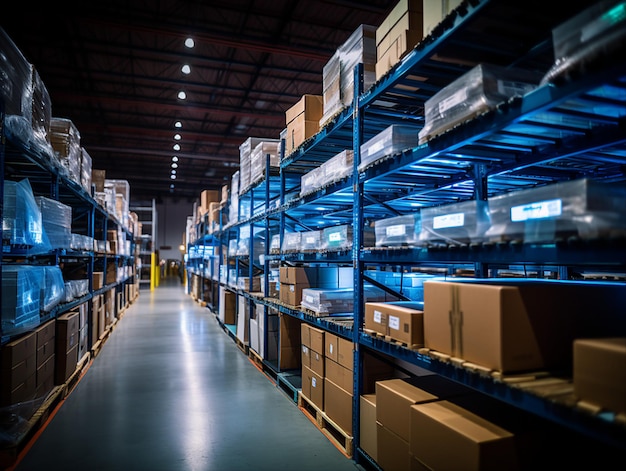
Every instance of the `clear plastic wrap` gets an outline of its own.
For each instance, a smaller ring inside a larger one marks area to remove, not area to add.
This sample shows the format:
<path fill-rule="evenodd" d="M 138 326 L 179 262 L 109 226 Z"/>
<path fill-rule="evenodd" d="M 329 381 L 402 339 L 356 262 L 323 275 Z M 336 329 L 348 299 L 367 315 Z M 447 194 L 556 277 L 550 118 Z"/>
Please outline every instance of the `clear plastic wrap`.
<path fill-rule="evenodd" d="M 72 208 L 58 201 L 46 197 L 38 196 L 35 199 L 41 214 L 43 227 L 51 247 L 55 249 L 66 249 L 71 248 L 72 240 L 71 230 L 72 216 Z"/>
<path fill-rule="evenodd" d="M 469 200 L 462 202 L 422 208 L 421 213 L 422 224 L 419 240 L 422 245 L 463 245 L 482 242 L 490 225 L 489 214 L 489 206 L 487 201 Z"/>
<path fill-rule="evenodd" d="M 3 253 L 23 254 L 31 255 L 48 252 L 51 247 L 45 231 L 43 225 L 41 212 L 34 196 L 28 178 L 18 182 L 6 180 L 4 184 L 3 223 Z"/>
<path fill-rule="evenodd" d="M 488 111 L 516 96 L 523 96 L 537 87 L 541 77 L 534 73 L 522 69 L 506 68 L 489 64 L 479 64 L 445 87 L 430 98 L 425 103 L 425 125 L 419 133 L 419 144 L 423 143 L 463 122 Z"/>
<path fill-rule="evenodd" d="M 591 69 L 612 63 L 615 57 L 623 56 L 626 51 L 626 7 L 622 1 L 618 0 L 599 1 L 556 27 L 552 31 L 553 46 L 555 62 L 542 79 L 541 84 L 549 83 L 576 74 L 582 74 Z"/>
<path fill-rule="evenodd" d="M 80 182 L 82 186 L 88 194 L 91 194 L 92 174 L 92 159 L 90 155 L 85 148 L 81 147 L 81 178 Z"/>
<path fill-rule="evenodd" d="M 66 168 L 70 179 L 80 184 L 81 180 L 81 159 L 82 155 L 80 139 L 80 132 L 70 119 L 58 117 L 51 117 L 51 126 L 50 141 L 56 155 L 61 162 L 64 168 Z"/>
<path fill-rule="evenodd" d="M 368 25 L 360 25 L 343 44 L 339 46 L 335 53 L 323 68 L 323 114 L 320 120 L 320 128 L 324 127 L 328 122 L 344 108 L 352 105 L 354 94 L 354 68 L 358 63 L 363 63 L 363 84 L 364 90 L 368 90 L 375 81 L 375 70 L 377 57 L 376 46 L 376 27 Z"/>
<path fill-rule="evenodd" d="M 239 146 L 240 154 L 239 179 L 239 195 L 243 194 L 251 187 L 251 155 L 254 148 L 265 139 L 254 137 L 249 137 Z"/>
<path fill-rule="evenodd" d="M 10 265 L 2 264 L 2 334 L 6 335 L 39 325 L 40 320 L 41 294 L 42 290 L 44 273 L 42 267 L 25 265 Z"/>
<path fill-rule="evenodd" d="M 345 225 L 327 227 L 322 230 L 321 245 L 321 250 L 332 251 L 338 251 L 350 249 L 352 246 L 353 238 L 352 225 Z"/>
<path fill-rule="evenodd" d="M 489 199 L 491 226 L 485 233 L 486 240 L 495 241 L 521 240 L 530 243 L 554 242 L 558 239 L 576 237 L 587 240 L 602 239 L 620 239 L 626 237 L 626 188 L 623 184 L 602 182 L 589 179 L 580 179 L 512 192 L 496 196 Z"/>
<path fill-rule="evenodd" d="M 349 148 L 339 153 L 301 177 L 301 188 L 300 195 L 303 196 L 311 193 L 321 188 L 336 182 L 352 174 L 353 168 L 353 151 Z"/>
<path fill-rule="evenodd" d="M 129 181 L 125 180 L 117 179 L 105 179 L 104 184 L 105 192 L 107 188 L 111 188 L 115 195 L 121 195 L 123 198 L 126 205 L 125 208 L 128 212 L 128 203 L 130 200 L 130 185 Z"/>
<path fill-rule="evenodd" d="M 381 132 L 361 145 L 360 150 L 361 154 L 360 159 L 359 170 L 362 171 L 371 164 L 384 157 L 398 153 L 418 146 L 418 127 L 407 125 L 392 125 Z"/>
<path fill-rule="evenodd" d="M 313 169 L 305 174 L 301 178 L 301 186 L 300 195 L 304 196 L 313 192 L 320 188 L 325 180 L 325 169 L 322 165 Z"/>
<path fill-rule="evenodd" d="M 414 213 L 405 215 L 382 219 L 374 222 L 374 228 L 376 240 L 375 243 L 376 247 L 418 246 L 419 241 L 419 237 L 421 230 L 421 222 L 420 213 Z"/>
<path fill-rule="evenodd" d="M 271 236 L 270 249 L 270 254 L 276 254 L 280 253 L 280 248 L 281 250 L 280 243 L 280 234 L 275 234 Z"/>
<path fill-rule="evenodd" d="M 314 252 L 318 251 L 321 247 L 321 240 L 322 232 L 318 230 L 314 230 L 310 231 L 305 231 L 301 233 L 300 249 L 299 250 L 303 252 Z"/>
<path fill-rule="evenodd" d="M 281 251 L 284 253 L 296 252 L 300 251 L 301 246 L 301 242 L 302 232 L 285 232 L 283 236 L 283 241 Z"/>
<path fill-rule="evenodd" d="M 318 315 L 351 314 L 354 312 L 354 292 L 353 288 L 304 288 L 302 291 L 302 297 L 301 306 L 314 312 Z M 366 302 L 380 302 L 386 300 L 386 296 L 383 290 L 373 286 L 365 284 L 363 290 L 363 297 Z"/>
<path fill-rule="evenodd" d="M 270 167 L 277 168 L 280 166 L 280 155 L 279 157 L 280 141 L 277 139 L 266 139 L 256 145 L 252 151 L 250 157 L 250 186 L 265 179 L 266 161 L 266 155 L 270 154 Z"/>
<path fill-rule="evenodd" d="M 65 285 L 63 275 L 59 266 L 41 266 L 43 273 L 42 279 L 41 300 L 40 302 L 42 311 L 47 312 L 51 311 L 51 310 L 65 299 Z"/>

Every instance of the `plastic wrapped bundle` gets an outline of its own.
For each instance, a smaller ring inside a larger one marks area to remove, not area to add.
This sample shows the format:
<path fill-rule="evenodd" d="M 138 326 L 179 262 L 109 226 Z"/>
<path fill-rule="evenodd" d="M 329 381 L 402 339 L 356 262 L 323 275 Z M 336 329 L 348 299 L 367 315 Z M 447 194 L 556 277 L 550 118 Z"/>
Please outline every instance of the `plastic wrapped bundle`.
<path fill-rule="evenodd" d="M 270 154 L 270 167 L 277 168 L 280 166 L 280 155 L 279 157 L 280 142 L 277 138 L 273 140 L 265 140 L 257 144 L 252 151 L 250 157 L 250 186 L 264 179 L 266 167 L 266 155 Z"/>
<path fill-rule="evenodd" d="M 23 265 L 2 265 L 2 334 L 9 334 L 16 331 L 37 326 L 40 320 L 40 305 L 43 280 L 43 267 Z"/>
<path fill-rule="evenodd" d="M 51 101 L 49 93 L 36 68 L 32 65 L 31 69 L 32 75 L 32 133 L 34 142 L 47 149 L 51 149 L 50 137 L 51 127 Z"/>
<path fill-rule="evenodd" d="M 41 311 L 48 312 L 51 310 L 65 299 L 65 283 L 61 269 L 57 266 L 42 266 L 41 268 L 43 272 L 42 280 L 41 299 Z"/>
<path fill-rule="evenodd" d="M 92 174 L 92 159 L 90 155 L 85 148 L 81 148 L 81 177 L 80 182 L 82 186 L 88 194 L 91 194 Z"/>
<path fill-rule="evenodd" d="M 80 143 L 80 134 L 73 122 L 69 119 L 57 117 L 51 117 L 51 129 L 50 140 L 55 153 L 68 173 L 68 177 L 72 180 L 80 184 L 81 178 L 81 163 L 82 153 Z"/>
<path fill-rule="evenodd" d="M 303 252 L 314 252 L 318 251 L 321 247 L 321 238 L 322 232 L 318 230 L 311 231 L 305 231 L 301 233 L 300 249 L 299 250 Z"/>
<path fill-rule="evenodd" d="M 374 228 L 376 240 L 375 243 L 376 247 L 381 247 L 414 246 L 418 245 L 419 239 L 419 235 L 421 231 L 421 224 L 420 213 L 414 213 L 405 215 L 382 219 L 374 222 Z"/>
<path fill-rule="evenodd" d="M 613 63 L 616 57 L 623 56 L 626 51 L 626 3 L 619 0 L 598 1 L 598 2 L 553 29 L 552 36 L 555 62 L 548 72 L 544 76 L 541 82 L 543 84 L 569 78 L 575 75 L 580 75 L 590 70 L 599 69 Z"/>
<path fill-rule="evenodd" d="M 71 248 L 72 242 L 71 226 L 72 218 L 72 208 L 58 201 L 48 198 L 39 196 L 35 198 L 42 217 L 42 225 L 50 244 L 51 248 L 59 249 L 64 249 Z"/>
<path fill-rule="evenodd" d="M 342 313 L 353 313 L 354 299 L 353 288 L 335 288 L 331 289 L 315 288 L 304 288 L 302 291 L 302 297 L 301 306 L 318 314 L 323 314 L 328 315 Z"/>
<path fill-rule="evenodd" d="M 322 186 L 338 181 L 352 174 L 353 172 L 353 150 L 347 149 L 335 155 L 320 166 L 323 167 L 324 179 Z"/>
<path fill-rule="evenodd" d="M 325 169 L 323 165 L 313 169 L 305 174 L 301 178 L 301 186 L 300 195 L 304 196 L 314 192 L 322 186 L 325 181 Z"/>
<path fill-rule="evenodd" d="M 43 227 L 41 212 L 34 197 L 29 181 L 25 179 L 19 182 L 9 181 L 4 181 L 3 228 L 3 249 L 4 253 L 25 254 L 30 255 L 48 252 L 51 247 Z"/>
<path fill-rule="evenodd" d="M 418 128 L 414 126 L 402 125 L 392 125 L 381 132 L 361 145 L 360 150 L 361 154 L 360 159 L 359 170 L 362 171 L 371 164 L 383 158 L 418 146 Z"/>
<path fill-rule="evenodd" d="M 622 239 L 626 237 L 626 187 L 622 184 L 605 183 L 589 179 L 580 179 L 512 192 L 490 198 L 489 207 L 491 226 L 484 235 L 489 241 L 500 241 L 519 240 L 529 243 L 547 243 L 572 237 L 588 240 L 599 240 Z"/>
<path fill-rule="evenodd" d="M 486 201 L 469 200 L 462 202 L 423 208 L 421 212 L 422 225 L 420 237 L 420 244 L 429 245 L 463 245 L 482 242 L 490 225 L 489 216 L 489 207 Z"/>
<path fill-rule="evenodd" d="M 301 242 L 302 232 L 285 232 L 283 236 L 283 241 L 281 249 L 283 253 L 297 252 L 301 250 Z"/>
<path fill-rule="evenodd" d="M 488 111 L 516 96 L 522 96 L 535 89 L 541 78 L 534 73 L 521 69 L 510 69 L 488 64 L 479 64 L 445 87 L 430 98 L 425 103 L 425 125 L 419 133 L 419 143 L 423 143 L 463 122 Z"/>
<path fill-rule="evenodd" d="M 341 251 L 351 249 L 353 244 L 353 227 L 349 224 L 327 227 L 322 230 L 321 239 L 321 249 L 327 251 Z M 362 247 L 372 247 L 375 243 L 375 232 L 373 227 L 365 226 L 362 235 L 363 236 Z"/>
<path fill-rule="evenodd" d="M 256 146 L 265 139 L 254 137 L 248 137 L 239 147 L 240 152 L 239 183 L 239 194 L 241 195 L 247 192 L 251 184 L 251 153 Z"/>
<path fill-rule="evenodd" d="M 280 234 L 275 234 L 271 236 L 270 249 L 270 254 L 276 254 L 280 253 Z"/>

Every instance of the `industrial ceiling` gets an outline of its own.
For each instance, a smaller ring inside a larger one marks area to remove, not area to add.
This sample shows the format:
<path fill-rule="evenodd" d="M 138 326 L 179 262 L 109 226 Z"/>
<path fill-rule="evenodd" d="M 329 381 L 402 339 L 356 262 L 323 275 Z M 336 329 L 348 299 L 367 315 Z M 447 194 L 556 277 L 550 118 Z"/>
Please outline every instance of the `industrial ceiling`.
<path fill-rule="evenodd" d="M 239 146 L 249 137 L 278 139 L 285 126 L 285 111 L 297 102 L 303 94 L 322 94 L 324 66 L 339 47 L 361 23 L 378 26 L 398 1 L 394 0 L 214 0 L 210 1 L 174 0 L 109 0 L 105 2 L 87 1 L 69 4 L 13 2 L 11 15 L 4 15 L 1 26 L 39 73 L 50 95 L 53 116 L 70 119 L 80 132 L 80 142 L 92 158 L 94 168 L 105 170 L 107 179 L 128 179 L 131 189 L 131 203 L 172 197 L 192 201 L 205 189 L 220 189 L 239 167 Z M 173 156 L 178 157 L 175 180 L 171 174 Z M 184 46 L 187 37 L 194 38 L 195 48 Z M 184 64 L 191 66 L 189 75 L 181 71 Z M 180 91 L 186 92 L 185 101 L 176 97 Z M 180 142 L 173 139 L 176 133 L 181 134 Z M 174 128 L 177 120 L 183 127 Z"/>

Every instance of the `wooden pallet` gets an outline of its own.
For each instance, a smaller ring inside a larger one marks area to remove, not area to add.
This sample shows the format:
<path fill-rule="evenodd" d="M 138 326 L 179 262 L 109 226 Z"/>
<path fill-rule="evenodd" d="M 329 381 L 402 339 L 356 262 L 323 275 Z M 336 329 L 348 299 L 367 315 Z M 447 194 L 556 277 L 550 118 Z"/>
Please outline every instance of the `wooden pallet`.
<path fill-rule="evenodd" d="M 250 354 L 249 353 L 249 345 L 243 342 L 237 337 L 235 335 L 234 340 L 235 342 L 241 351 L 246 355 Z"/>
<path fill-rule="evenodd" d="M 349 458 L 353 457 L 353 437 L 343 430 L 320 409 L 305 396 L 300 392 L 298 395 L 298 407 L 341 452 Z"/>

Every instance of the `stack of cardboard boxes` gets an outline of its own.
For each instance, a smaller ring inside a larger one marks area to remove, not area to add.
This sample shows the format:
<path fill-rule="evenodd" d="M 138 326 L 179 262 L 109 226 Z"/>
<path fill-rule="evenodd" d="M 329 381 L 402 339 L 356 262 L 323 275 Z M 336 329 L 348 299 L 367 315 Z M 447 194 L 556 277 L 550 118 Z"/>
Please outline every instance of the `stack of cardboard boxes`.
<path fill-rule="evenodd" d="M 55 384 L 62 384 L 66 382 L 75 370 L 78 363 L 79 337 L 79 311 L 71 311 L 57 317 L 56 324 L 56 345 L 55 358 L 56 362 L 55 371 Z"/>
<path fill-rule="evenodd" d="M 286 127 L 285 150 L 285 156 L 288 156 L 303 143 L 308 139 L 319 132 L 319 124 L 323 114 L 323 96 L 319 95 L 304 94 L 298 102 L 286 111 Z"/>

